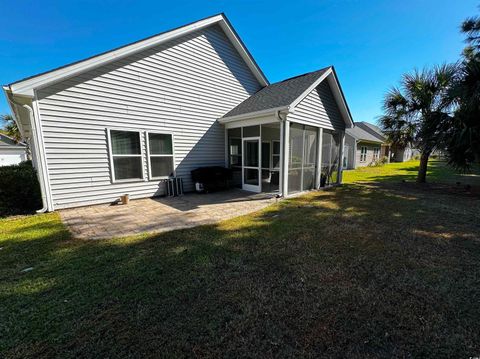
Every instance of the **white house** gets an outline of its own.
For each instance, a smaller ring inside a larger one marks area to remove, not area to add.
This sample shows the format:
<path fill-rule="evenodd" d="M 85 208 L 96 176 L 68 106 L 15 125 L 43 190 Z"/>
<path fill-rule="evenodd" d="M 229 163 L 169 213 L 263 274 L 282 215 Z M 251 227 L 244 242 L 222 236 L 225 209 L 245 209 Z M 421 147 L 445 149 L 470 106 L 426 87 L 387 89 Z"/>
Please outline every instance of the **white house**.
<path fill-rule="evenodd" d="M 0 133 L 0 166 L 5 166 L 16 165 L 22 162 L 27 160 L 26 144 L 20 142 L 16 142 L 10 137 Z"/>
<path fill-rule="evenodd" d="M 334 69 L 329 67 L 274 84 L 270 84 L 224 14 L 219 14 L 65 66 L 9 84 L 3 87 L 15 118 L 24 136 L 30 138 L 34 165 L 38 169 L 45 211 L 114 201 L 127 192 L 133 199 L 165 194 L 165 179 L 171 176 L 183 178 L 186 192 L 194 189 L 189 171 L 199 167 L 216 165 L 233 167 L 244 190 L 276 192 L 284 196 L 341 181 L 342 157 L 345 129 L 352 126 L 353 122 Z"/>

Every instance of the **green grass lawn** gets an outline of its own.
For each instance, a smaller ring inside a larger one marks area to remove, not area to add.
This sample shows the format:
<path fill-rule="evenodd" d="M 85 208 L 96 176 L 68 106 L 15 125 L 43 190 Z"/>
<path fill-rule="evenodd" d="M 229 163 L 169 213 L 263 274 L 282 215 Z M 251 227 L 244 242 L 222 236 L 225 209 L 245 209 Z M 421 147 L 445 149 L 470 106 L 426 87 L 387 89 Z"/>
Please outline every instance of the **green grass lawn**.
<path fill-rule="evenodd" d="M 0 358 L 144 357 L 425 357 L 466 358 L 480 355 L 480 220 L 480 198 L 464 189 L 453 191 L 422 186 L 400 180 L 414 175 L 412 168 L 419 164 L 412 162 L 350 172 L 344 176 L 350 182 L 356 179 L 370 182 L 356 183 L 283 201 L 260 212 L 213 225 L 155 235 L 98 241 L 72 240 L 55 213 L 0 220 Z M 438 170 L 437 182 L 457 181 L 441 163 L 433 163 L 430 178 Z"/>
<path fill-rule="evenodd" d="M 364 167 L 353 170 L 348 170 L 344 171 L 343 180 L 344 183 L 349 183 L 370 181 L 393 182 L 397 182 L 402 180 L 415 181 L 418 171 L 419 165 L 419 161 L 412 160 L 404 163 L 391 163 L 387 165 L 376 167 Z M 427 175 L 427 182 L 436 182 L 456 184 L 458 182 L 464 185 L 475 185 L 480 186 L 480 169 L 478 166 L 466 173 L 460 173 L 455 171 L 444 162 L 436 160 L 430 160 Z"/>

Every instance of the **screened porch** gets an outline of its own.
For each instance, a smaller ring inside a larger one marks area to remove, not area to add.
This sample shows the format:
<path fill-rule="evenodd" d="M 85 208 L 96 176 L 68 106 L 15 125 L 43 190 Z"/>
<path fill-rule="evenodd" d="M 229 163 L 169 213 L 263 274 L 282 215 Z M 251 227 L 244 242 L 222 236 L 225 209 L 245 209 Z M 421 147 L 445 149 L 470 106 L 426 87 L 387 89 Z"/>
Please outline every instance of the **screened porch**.
<path fill-rule="evenodd" d="M 335 184 L 341 182 L 341 165 L 340 160 L 344 135 L 344 131 L 335 131 L 301 124 L 289 121 L 280 121 L 242 126 L 241 120 L 234 124 L 230 123 L 226 129 L 226 165 L 233 170 L 234 185 L 247 191 L 271 193 L 286 196 Z"/>

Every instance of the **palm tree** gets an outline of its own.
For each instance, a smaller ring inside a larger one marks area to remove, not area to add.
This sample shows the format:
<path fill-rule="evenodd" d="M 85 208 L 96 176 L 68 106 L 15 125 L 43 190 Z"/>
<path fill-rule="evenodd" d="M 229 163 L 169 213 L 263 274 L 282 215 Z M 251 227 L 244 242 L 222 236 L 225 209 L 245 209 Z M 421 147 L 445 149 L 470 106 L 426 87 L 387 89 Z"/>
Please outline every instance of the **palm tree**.
<path fill-rule="evenodd" d="M 2 132 L 17 142 L 21 142 L 22 138 L 21 134 L 17 125 L 13 118 L 13 116 L 8 114 L 3 114 L 5 115 L 1 115 L 1 118 L 5 124 Z"/>
<path fill-rule="evenodd" d="M 467 36 L 466 41 L 469 44 L 465 50 L 464 49 L 464 54 L 467 56 L 480 50 L 480 17 L 472 17 L 467 19 L 462 23 L 461 28 L 461 32 Z"/>
<path fill-rule="evenodd" d="M 435 149 L 443 148 L 446 140 L 445 134 L 451 123 L 452 119 L 451 114 L 453 101 L 448 95 L 457 75 L 457 69 L 455 65 L 444 65 L 435 67 L 431 70 L 427 69 L 404 75 L 401 81 L 400 87 L 394 87 L 384 96 L 383 107 L 384 114 L 380 119 L 380 123 L 393 146 L 405 146 L 411 144 L 420 150 L 421 155 L 417 181 L 421 183 L 425 182 L 428 162 L 430 155 Z"/>
<path fill-rule="evenodd" d="M 463 59 L 459 67 L 460 68 L 458 80 L 453 87 L 451 93 L 452 98 L 457 102 L 458 108 L 455 114 L 455 122 L 451 129 L 450 141 L 448 145 L 449 162 L 456 167 L 462 169 L 467 169 L 472 162 L 480 163 L 480 17 L 475 17 L 465 20 L 461 27 L 461 31 L 467 36 L 466 41 L 468 45 L 464 50 Z"/>
<path fill-rule="evenodd" d="M 465 59 L 460 67 L 460 77 L 451 91 L 451 96 L 459 105 L 455 115 L 455 120 L 454 124 L 451 128 L 450 140 L 448 145 L 449 163 L 460 169 L 465 169 L 469 167 L 472 162 L 480 163 L 480 60 L 477 56 L 469 59 Z"/>

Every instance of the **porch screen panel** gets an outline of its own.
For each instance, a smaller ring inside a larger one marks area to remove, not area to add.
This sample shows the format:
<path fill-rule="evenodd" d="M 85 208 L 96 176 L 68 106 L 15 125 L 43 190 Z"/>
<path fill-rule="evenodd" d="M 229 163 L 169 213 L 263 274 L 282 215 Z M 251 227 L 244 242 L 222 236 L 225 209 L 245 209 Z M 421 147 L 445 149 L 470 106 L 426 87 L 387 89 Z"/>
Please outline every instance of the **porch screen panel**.
<path fill-rule="evenodd" d="M 303 181 L 302 190 L 310 190 L 314 188 L 315 184 L 316 161 L 317 149 L 317 131 L 315 127 L 305 126 L 304 145 L 303 173 Z"/>
<path fill-rule="evenodd" d="M 288 193 L 294 193 L 298 192 L 302 190 L 302 167 L 304 151 L 304 130 L 302 125 L 295 124 L 291 124 L 290 131 L 290 141 L 288 181 Z"/>
<path fill-rule="evenodd" d="M 233 129 L 228 129 L 227 135 L 228 137 L 228 157 L 229 165 L 232 170 L 233 180 L 233 184 L 236 186 L 241 186 L 242 178 L 242 128 L 235 128 Z"/>
<path fill-rule="evenodd" d="M 329 185 L 335 183 L 337 180 L 338 174 L 339 160 L 340 138 L 340 134 L 325 130 L 323 132 L 322 144 L 321 179 L 321 186 Z"/>
<path fill-rule="evenodd" d="M 336 133 L 332 133 L 332 144 L 331 159 L 330 164 L 332 171 L 331 180 L 330 184 L 336 183 L 338 178 L 338 173 L 340 160 L 339 156 L 340 152 L 340 134 Z"/>
<path fill-rule="evenodd" d="M 256 137 L 260 136 L 260 126 L 258 125 L 254 125 L 256 126 L 251 126 L 243 127 L 243 136 L 244 138 L 249 137 Z"/>
<path fill-rule="evenodd" d="M 316 163 L 317 149 L 317 129 L 314 127 L 292 124 L 290 128 L 290 142 L 289 165 L 288 190 L 289 193 L 295 193 L 301 191 L 310 190 L 314 188 L 315 184 Z"/>

